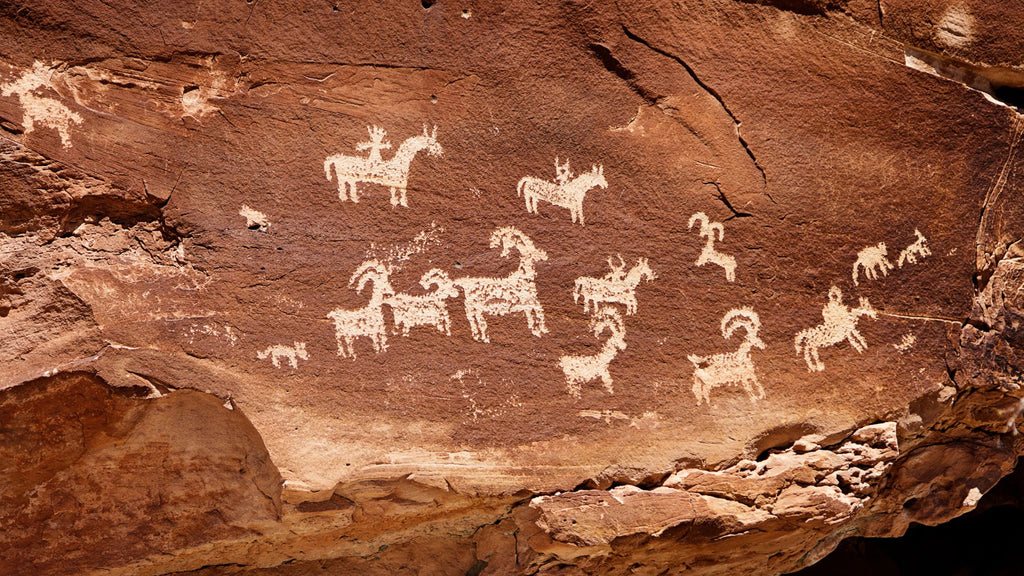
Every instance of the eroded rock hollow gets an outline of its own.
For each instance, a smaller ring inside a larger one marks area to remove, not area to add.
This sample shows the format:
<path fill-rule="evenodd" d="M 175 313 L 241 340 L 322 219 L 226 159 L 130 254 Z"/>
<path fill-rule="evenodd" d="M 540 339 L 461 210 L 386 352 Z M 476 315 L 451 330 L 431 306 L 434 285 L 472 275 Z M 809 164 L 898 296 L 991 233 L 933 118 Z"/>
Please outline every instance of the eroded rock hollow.
<path fill-rule="evenodd" d="M 938 524 L 972 509 L 1024 452 L 1017 421 L 1024 407 L 1017 347 L 1024 335 L 1024 203 L 1021 199 L 1024 67 L 1018 43 L 1024 10 L 991 0 L 739 0 L 511 3 L 441 0 L 380 3 L 246 0 L 215 2 L 45 1 L 0 7 L 0 574 L 474 574 L 780 574 L 812 564 L 849 536 L 899 536 L 911 523 Z"/>

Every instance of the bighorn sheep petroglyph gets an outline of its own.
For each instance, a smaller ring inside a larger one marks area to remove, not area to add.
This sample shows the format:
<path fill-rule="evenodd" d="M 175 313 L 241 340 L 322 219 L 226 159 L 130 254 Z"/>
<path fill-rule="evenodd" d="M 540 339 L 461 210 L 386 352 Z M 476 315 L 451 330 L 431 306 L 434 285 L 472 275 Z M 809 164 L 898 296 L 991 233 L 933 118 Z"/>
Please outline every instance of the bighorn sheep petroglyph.
<path fill-rule="evenodd" d="M 757 313 L 748 308 L 732 309 L 721 320 L 721 332 L 724 338 L 729 339 L 738 328 L 744 328 L 746 335 L 744 340 L 735 352 L 723 353 L 707 356 L 688 355 L 688 359 L 695 365 L 693 391 L 699 406 L 702 402 L 710 404 L 710 392 L 714 387 L 729 386 L 742 386 L 752 401 L 764 398 L 765 393 L 757 378 L 750 354 L 751 348 L 765 349 L 765 344 L 759 337 L 760 321 Z"/>
<path fill-rule="evenodd" d="M 609 332 L 609 336 L 598 353 L 593 355 L 569 355 L 560 357 L 559 364 L 564 373 L 568 390 L 575 397 L 579 397 L 582 385 L 599 377 L 608 393 L 613 393 L 613 381 L 609 371 L 609 365 L 619 351 L 626 349 L 624 322 L 618 311 L 612 306 L 603 306 L 596 308 L 591 320 L 591 330 L 596 338 L 606 331 Z"/>
<path fill-rule="evenodd" d="M 387 350 L 386 331 L 382 307 L 386 300 L 396 294 L 389 281 L 389 269 L 379 261 L 374 259 L 362 263 L 353 274 L 349 282 L 349 287 L 356 285 L 357 292 L 361 293 L 368 282 L 374 283 L 370 299 L 365 307 L 357 309 L 335 309 L 326 316 L 334 321 L 339 356 L 357 358 L 353 346 L 357 337 L 364 336 L 371 338 L 374 349 L 377 353 Z"/>
<path fill-rule="evenodd" d="M 471 327 L 474 340 L 488 342 L 486 315 L 505 315 L 522 311 L 526 316 L 528 325 L 532 333 L 538 337 L 548 332 L 545 323 L 543 308 L 537 297 L 535 262 L 547 260 L 547 252 L 537 248 L 527 236 L 514 227 L 502 227 L 493 232 L 490 239 L 490 248 L 502 247 L 501 257 L 507 257 L 513 247 L 519 252 L 520 262 L 517 270 L 506 277 L 495 278 L 483 277 L 478 278 L 470 277 L 454 279 L 454 284 L 464 292 L 466 315 Z"/>
<path fill-rule="evenodd" d="M 688 229 L 692 229 L 695 223 L 700 223 L 699 234 L 707 239 L 705 245 L 694 265 L 701 266 L 711 263 L 721 266 L 725 271 L 727 281 L 731 282 L 735 281 L 736 260 L 733 256 L 716 251 L 714 244 L 716 240 L 722 241 L 724 237 L 724 227 L 722 223 L 716 222 L 711 222 L 707 215 L 702 212 L 698 212 L 691 217 L 688 224 Z"/>

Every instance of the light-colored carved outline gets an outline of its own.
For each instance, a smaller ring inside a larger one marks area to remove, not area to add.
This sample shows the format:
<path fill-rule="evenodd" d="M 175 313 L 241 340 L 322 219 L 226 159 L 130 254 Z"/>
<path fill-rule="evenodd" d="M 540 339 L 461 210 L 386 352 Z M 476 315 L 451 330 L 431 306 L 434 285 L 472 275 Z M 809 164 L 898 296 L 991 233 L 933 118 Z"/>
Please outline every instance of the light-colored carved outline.
<path fill-rule="evenodd" d="M 758 380 L 750 354 L 752 348 L 765 349 L 766 345 L 758 335 L 761 325 L 759 317 L 751 308 L 732 309 L 724 315 L 721 321 L 721 333 L 725 339 L 729 339 L 738 328 L 744 328 L 746 335 L 744 340 L 736 351 L 708 356 L 688 355 L 688 359 L 694 366 L 694 381 L 692 390 L 699 406 L 702 402 L 710 404 L 710 393 L 713 388 L 725 386 L 742 386 L 752 401 L 765 398 L 765 392 Z"/>
<path fill-rule="evenodd" d="M 411 328 L 418 326 L 434 326 L 447 336 L 451 336 L 450 325 L 450 318 L 445 300 L 460 296 L 455 284 L 444 270 L 435 268 L 424 273 L 419 283 L 427 291 L 434 285 L 434 290 L 422 295 L 415 295 L 400 293 L 385 299 L 384 303 L 391 307 L 395 326 L 395 334 L 400 328 L 403 336 L 408 336 Z"/>
<path fill-rule="evenodd" d="M 596 379 L 600 378 L 607 392 L 613 394 L 613 380 L 609 372 L 609 366 L 620 350 L 626 349 L 624 321 L 618 311 L 613 306 L 595 306 L 595 311 L 591 318 L 591 330 L 596 338 L 608 330 L 609 336 L 598 353 L 593 355 L 567 355 L 560 358 L 559 365 L 563 371 L 569 393 L 579 399 L 582 385 Z"/>
<path fill-rule="evenodd" d="M 687 230 L 691 230 L 696 223 L 700 222 L 699 234 L 707 239 L 705 244 L 698 258 L 695 262 L 695 266 L 703 266 L 707 264 L 717 264 L 723 268 L 728 282 L 734 282 L 737 263 L 733 256 L 719 252 L 715 248 L 716 232 L 718 241 L 722 241 L 724 237 L 724 225 L 719 222 L 711 222 L 708 216 L 702 212 L 697 212 L 690 218 Z"/>
<path fill-rule="evenodd" d="M 353 346 L 357 337 L 364 336 L 370 338 L 376 353 L 380 353 L 387 350 L 387 339 L 382 307 L 386 299 L 396 294 L 389 281 L 389 270 L 377 260 L 369 260 L 361 264 L 353 274 L 348 284 L 350 288 L 358 282 L 355 290 L 361 294 L 368 282 L 373 282 L 373 289 L 369 301 L 365 307 L 357 309 L 336 308 L 326 316 L 334 321 L 339 356 L 357 358 Z"/>
<path fill-rule="evenodd" d="M 294 369 L 298 369 L 298 360 L 308 360 L 309 358 L 305 343 L 296 341 L 293 346 L 274 345 L 257 352 L 257 359 L 264 360 L 269 358 L 275 368 L 281 368 L 281 358 L 287 359 L 290 366 Z"/>
<path fill-rule="evenodd" d="M 471 327 L 473 340 L 488 342 L 486 315 L 504 316 L 512 313 L 523 312 L 533 335 L 540 337 L 547 332 L 543 308 L 538 299 L 535 281 L 536 273 L 534 263 L 548 259 L 547 252 L 537 248 L 527 236 L 514 227 L 501 227 L 491 233 L 490 248 L 502 247 L 501 257 L 507 257 L 513 247 L 519 252 L 520 262 L 517 270 L 506 277 L 499 278 L 481 277 L 462 277 L 454 280 L 455 285 L 463 290 L 466 315 Z"/>
<path fill-rule="evenodd" d="M 568 159 L 564 165 L 560 165 L 557 156 L 555 160 L 556 178 L 553 182 L 530 176 L 523 177 L 517 184 L 517 196 L 524 196 L 527 212 L 538 214 L 538 200 L 544 200 L 555 206 L 569 209 L 572 221 L 584 226 L 583 203 L 587 191 L 594 187 L 607 188 L 608 184 L 603 175 L 603 166 L 593 165 L 591 171 L 574 177 L 570 169 Z"/>
<path fill-rule="evenodd" d="M 600 304 L 621 304 L 625 306 L 627 315 L 634 315 L 638 306 L 635 291 L 641 280 L 645 279 L 649 282 L 657 279 L 657 275 L 650 267 L 647 258 L 639 258 L 635 266 L 626 273 L 624 260 L 618 255 L 619 265 L 614 264 L 611 257 L 607 259 L 611 272 L 601 278 L 587 277 L 580 277 L 575 280 L 573 293 L 574 301 L 577 305 L 582 297 L 585 313 L 593 304 L 595 311 Z"/>
<path fill-rule="evenodd" d="M 368 126 L 371 141 L 356 144 L 356 151 L 370 150 L 367 157 L 338 154 L 328 156 L 324 163 L 325 174 L 328 181 L 332 180 L 332 167 L 338 181 L 339 199 L 359 202 L 357 183 L 369 183 L 389 187 L 391 196 L 391 205 L 407 207 L 407 184 L 411 161 L 418 152 L 425 149 L 432 156 L 443 156 L 443 149 L 436 139 L 437 126 L 430 133 L 424 124 L 424 133 L 407 139 L 403 142 L 390 160 L 383 160 L 380 154 L 380 149 L 390 149 L 390 143 L 383 140 L 387 133 L 381 128 L 376 126 Z"/>
<path fill-rule="evenodd" d="M 858 317 L 865 316 L 876 319 L 878 314 L 871 306 L 867 298 L 860 297 L 860 307 L 852 309 L 843 303 L 842 291 L 837 286 L 832 286 L 828 294 L 829 302 L 822 308 L 823 323 L 801 331 L 795 336 L 795 347 L 798 355 L 803 355 L 808 367 L 808 371 L 823 371 L 825 367 L 819 356 L 819 348 L 836 345 L 846 339 L 859 354 L 868 348 L 868 344 L 857 329 Z"/>
<path fill-rule="evenodd" d="M 861 250 L 853 267 L 852 277 L 854 285 L 859 285 L 858 280 L 859 270 L 862 268 L 866 277 L 872 280 L 877 279 L 879 273 L 883 276 L 887 276 L 889 270 L 895 268 L 887 258 L 887 248 L 885 243 L 881 242 L 875 246 L 869 246 Z"/>
<path fill-rule="evenodd" d="M 919 258 L 923 260 L 932 254 L 928 246 L 927 239 L 919 230 L 915 228 L 914 233 L 917 239 L 901 252 L 897 260 L 897 265 L 900 269 L 906 264 L 917 264 Z"/>

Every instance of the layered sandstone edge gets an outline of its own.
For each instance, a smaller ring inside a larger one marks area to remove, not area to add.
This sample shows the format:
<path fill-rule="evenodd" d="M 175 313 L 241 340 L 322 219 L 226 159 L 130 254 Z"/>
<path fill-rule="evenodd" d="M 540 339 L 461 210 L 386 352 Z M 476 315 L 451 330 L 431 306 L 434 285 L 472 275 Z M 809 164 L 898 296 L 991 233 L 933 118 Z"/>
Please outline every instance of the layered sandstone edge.
<path fill-rule="evenodd" d="M 1022 87 L 1019 57 L 995 41 L 964 42 L 963 37 L 998 38 L 1000 9 L 978 1 L 966 9 L 926 2 L 888 8 L 884 2 L 738 2 L 741 13 L 816 28 L 856 45 L 874 30 L 889 43 L 877 49 L 917 70 L 944 75 L 928 87 L 965 82 L 963 111 L 982 106 L 994 170 L 978 175 L 979 214 L 973 275 L 948 281 L 973 291 L 972 307 L 955 320 L 935 319 L 947 342 L 943 361 L 948 380 L 898 410 L 826 434 L 786 425 L 738 443 L 741 449 L 713 460 L 680 460 L 667 469 L 611 467 L 568 483 L 569 473 L 540 490 L 534 480 L 517 487 L 514 472 L 498 478 L 445 479 L 445 471 L 465 467 L 462 461 L 422 473 L 389 466 L 328 488 L 284 480 L 292 473 L 275 465 L 258 424 L 271 427 L 259 408 L 222 392 L 252 376 L 188 350 L 168 361 L 138 342 L 160 341 L 167 326 L 195 313 L 186 294 L 210 282 L 211 272 L 189 259 L 197 247 L 186 215 L 172 203 L 182 172 L 132 146 L 77 156 L 67 150 L 88 113 L 117 116 L 118 109 L 89 110 L 90 89 L 151 90 L 150 110 L 129 114 L 175 116 L 183 135 L 222 114 L 219 103 L 244 89 L 218 78 L 206 55 L 174 49 L 147 64 L 124 45 L 96 53 L 96 58 L 41 65 L 46 27 L 10 10 L 1 17 L 34 34 L 3 40 L 5 106 L 0 112 L 0 168 L 7 182 L 0 184 L 0 324 L 4 329 L 0 379 L 0 571 L 7 573 L 163 574 L 188 571 L 299 574 L 320 569 L 382 574 L 413 565 L 439 574 L 594 573 L 781 573 L 814 563 L 847 536 L 899 536 L 911 522 L 938 524 L 970 509 L 1024 454 L 1017 421 L 1024 409 L 1017 350 L 1024 318 L 1024 263 L 1019 252 L 1021 203 L 1014 195 L 1023 120 L 1015 110 L 987 100 L 1002 87 Z M 174 285 L 146 323 L 124 330 L 115 306 L 93 307 L 110 290 L 124 298 Z M 619 10 L 626 36 L 633 39 L 658 10 L 648 4 Z M 286 74 L 272 65 L 253 73 L 243 91 L 273 91 L 273 76 Z M 273 226 L 265 214 L 246 205 L 238 215 L 250 232 Z M 130 72 L 156 66 L 166 85 L 147 86 Z M 748 143 L 741 138 L 719 153 L 741 165 Z M 230 343 L 235 334 L 221 326 L 193 337 Z M 618 62 L 606 48 L 594 51 L 612 74 Z M 22 40 L 40 55 L 15 54 L 10 47 Z M 157 180 L 133 181 L 136 165 Z M 457 19 L 487 11 L 467 4 Z M 115 292 L 126 278 L 138 287 L 130 293 Z M 641 93 L 650 88 L 631 78 L 630 90 Z M 113 132 L 97 142 L 125 142 Z M 663 110 L 666 100 L 654 96 L 651 107 Z M 161 376 L 137 368 L 161 365 Z M 170 145 L 152 156 L 175 155 Z M 129 344 L 117 338 L 136 329 Z M 193 84 L 197 69 L 208 83 Z"/>

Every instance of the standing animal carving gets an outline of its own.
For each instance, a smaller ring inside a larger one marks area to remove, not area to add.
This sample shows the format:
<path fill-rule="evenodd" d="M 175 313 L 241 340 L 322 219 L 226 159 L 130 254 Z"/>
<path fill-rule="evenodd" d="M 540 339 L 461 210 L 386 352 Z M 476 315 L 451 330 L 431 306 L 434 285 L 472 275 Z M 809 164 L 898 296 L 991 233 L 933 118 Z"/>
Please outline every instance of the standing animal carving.
<path fill-rule="evenodd" d="M 887 248 L 884 242 L 874 246 L 870 246 L 863 249 L 858 253 L 858 257 L 853 267 L 852 277 L 855 285 L 858 285 L 858 277 L 860 269 L 863 269 L 866 277 L 873 280 L 878 278 L 878 273 L 883 276 L 887 276 L 889 270 L 894 268 L 887 258 Z"/>
<path fill-rule="evenodd" d="M 610 256 L 607 261 L 611 270 L 608 274 L 601 278 L 587 277 L 580 277 L 576 279 L 573 292 L 574 302 L 579 303 L 580 298 L 583 298 L 584 311 L 588 312 L 593 304 L 595 312 L 599 304 L 621 304 L 625 306 L 627 316 L 636 313 L 638 303 L 635 294 L 636 288 L 642 279 L 649 281 L 657 279 L 646 258 L 639 258 L 636 265 L 627 272 L 625 270 L 625 261 L 618 255 L 619 265 L 614 264 Z"/>
<path fill-rule="evenodd" d="M 339 199 L 359 202 L 357 183 L 369 183 L 389 187 L 391 196 L 390 205 L 407 207 L 407 186 L 410 164 L 414 156 L 421 150 L 425 149 L 430 156 L 442 156 L 443 150 L 436 138 L 436 125 L 429 134 L 426 125 L 422 135 L 411 137 L 404 141 L 390 160 L 383 160 L 380 153 L 381 149 L 390 149 L 390 142 L 385 142 L 386 131 L 378 126 L 368 127 L 370 141 L 357 144 L 356 151 L 370 150 L 367 157 L 338 154 L 327 157 L 324 163 L 324 169 L 328 181 L 332 180 L 332 167 L 338 181 Z"/>
<path fill-rule="evenodd" d="M 609 371 L 609 365 L 621 349 L 626 349 L 624 321 L 616 309 L 610 306 L 602 306 L 596 310 L 591 320 L 591 330 L 596 338 L 606 331 L 610 335 L 596 355 L 569 355 L 560 357 L 559 364 L 564 373 L 568 390 L 571 395 L 579 398 L 582 385 L 596 379 L 600 378 L 608 393 L 613 394 L 613 381 Z"/>
<path fill-rule="evenodd" d="M 852 309 L 843 303 L 843 295 L 838 287 L 832 286 L 828 295 L 829 301 L 822 309 L 823 323 L 817 326 L 800 331 L 795 337 L 796 352 L 803 355 L 809 371 L 822 371 L 825 367 L 819 356 L 819 349 L 826 346 L 833 346 L 846 339 L 859 354 L 869 346 L 857 329 L 858 317 L 863 316 L 877 319 L 877 313 L 866 298 L 860 298 L 860 307 Z"/>
<path fill-rule="evenodd" d="M 688 229 L 692 229 L 696 223 L 700 222 L 699 234 L 707 239 L 705 245 L 694 265 L 701 266 L 711 263 L 721 266 L 724 270 L 728 282 L 735 282 L 736 261 L 733 256 L 719 252 L 715 248 L 716 234 L 718 242 L 724 239 L 724 225 L 719 222 L 711 222 L 707 215 L 702 212 L 698 212 L 691 217 L 688 224 Z"/>
<path fill-rule="evenodd" d="M 563 166 L 555 158 L 556 177 L 555 181 L 548 181 L 530 176 L 522 178 L 517 185 L 517 195 L 524 196 L 527 212 L 538 214 L 538 200 L 543 200 L 560 207 L 569 209 L 571 217 L 573 223 L 584 224 L 583 203 L 586 192 L 593 187 L 607 188 L 607 183 L 603 175 L 603 166 L 592 165 L 592 170 L 574 178 L 567 161 Z"/>
<path fill-rule="evenodd" d="M 403 336 L 408 336 L 412 327 L 432 325 L 450 337 L 450 319 L 445 300 L 460 295 L 454 284 L 445 271 L 438 269 L 432 269 L 424 273 L 419 283 L 427 291 L 434 285 L 434 290 L 422 295 L 413 295 L 401 292 L 384 300 L 392 309 L 396 333 L 401 329 Z"/>
<path fill-rule="evenodd" d="M 927 240 L 919 230 L 915 228 L 914 232 L 917 238 L 916 240 L 900 253 L 897 262 L 897 266 L 901 268 L 907 263 L 914 264 L 918 264 L 918 258 L 923 259 L 932 254 L 927 244 Z"/>
<path fill-rule="evenodd" d="M 294 346 L 274 345 L 269 347 L 262 351 L 257 351 L 257 358 L 263 360 L 269 357 L 272 363 L 275 368 L 280 368 L 282 359 L 287 359 L 292 368 L 298 368 L 298 360 L 308 360 L 308 355 L 304 342 L 295 342 Z"/>
<path fill-rule="evenodd" d="M 471 327 L 474 340 L 488 342 L 486 315 L 504 316 L 513 313 L 524 312 L 528 325 L 533 335 L 539 337 L 548 332 L 546 327 L 543 309 L 538 299 L 535 281 L 536 272 L 534 263 L 548 259 L 547 252 L 537 248 L 527 236 L 514 227 L 502 227 L 493 232 L 490 239 L 490 248 L 502 247 L 501 257 L 507 257 L 514 247 L 521 257 L 518 269 L 506 277 L 497 278 L 481 277 L 456 278 L 453 283 L 463 291 L 466 315 Z"/>
<path fill-rule="evenodd" d="M 349 288 L 356 284 L 356 291 L 362 293 L 367 283 L 373 283 L 373 288 L 369 301 L 365 307 L 357 309 L 335 309 L 326 316 L 334 321 L 339 356 L 357 358 L 353 346 L 356 339 L 361 336 L 370 338 L 375 351 L 379 353 L 387 350 L 386 331 L 382 307 L 386 300 L 396 295 L 389 281 L 389 269 L 374 258 L 361 264 L 350 279 Z"/>
<path fill-rule="evenodd" d="M 724 338 L 729 339 L 738 328 L 744 328 L 746 335 L 744 340 L 735 352 L 723 353 L 707 356 L 688 355 L 688 359 L 695 365 L 693 391 L 699 406 L 702 402 L 710 404 L 710 391 L 714 388 L 724 386 L 742 386 L 752 401 L 765 398 L 765 393 L 757 378 L 755 369 L 749 354 L 752 348 L 764 349 L 766 345 L 759 337 L 760 321 L 757 313 L 748 308 L 732 309 L 721 320 L 721 331 Z"/>

